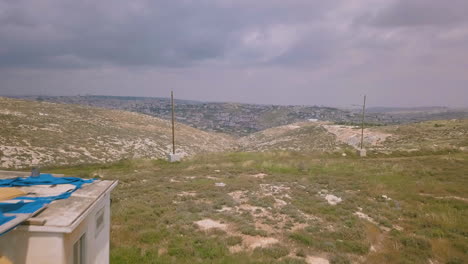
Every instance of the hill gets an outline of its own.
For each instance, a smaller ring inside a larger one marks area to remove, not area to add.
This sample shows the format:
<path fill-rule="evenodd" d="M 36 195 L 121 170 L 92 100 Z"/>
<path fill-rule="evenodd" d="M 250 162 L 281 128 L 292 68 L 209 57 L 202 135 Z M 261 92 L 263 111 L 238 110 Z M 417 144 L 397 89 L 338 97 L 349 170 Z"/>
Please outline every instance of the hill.
<path fill-rule="evenodd" d="M 191 154 L 220 151 L 198 155 L 179 163 L 142 159 L 163 157 L 170 148 L 170 125 L 168 121 L 136 113 L 91 107 L 0 98 L 0 167 L 27 167 L 35 164 L 50 165 L 89 163 L 106 163 L 128 158 L 111 164 L 95 164 L 83 166 L 52 168 L 50 172 L 76 176 L 120 180 L 120 185 L 113 191 L 111 238 L 111 263 L 260 263 L 462 263 L 467 257 L 467 196 L 468 120 L 433 121 L 401 125 L 365 127 L 364 145 L 369 151 L 368 158 L 358 159 L 352 154 L 359 146 L 361 131 L 359 127 L 328 122 L 301 122 L 267 129 L 239 139 L 198 130 L 181 124 L 177 124 L 179 150 Z"/>
<path fill-rule="evenodd" d="M 141 158 L 163 158 L 171 149 L 171 130 L 169 121 L 138 113 L 85 106 L 0 98 L 0 167 L 4 168 L 57 165 L 66 165 L 90 163 L 107 163 L 122 159 Z M 273 127 L 237 139 L 227 135 L 203 131 L 178 123 L 176 127 L 177 151 L 185 156 L 205 152 L 234 151 L 260 152 L 271 151 L 285 151 L 343 153 L 352 153 L 360 147 L 361 129 L 357 126 L 345 125 L 319 121 L 308 121 Z M 370 154 L 390 154 L 396 152 L 406 153 L 411 152 L 466 151 L 468 147 L 468 120 L 456 120 L 431 121 L 409 124 L 366 127 L 364 131 L 364 146 Z"/>
<path fill-rule="evenodd" d="M 261 131 L 266 129 L 314 119 L 350 125 L 361 124 L 361 109 L 342 109 L 330 107 L 299 105 L 273 105 L 213 102 L 202 102 L 187 100 L 175 100 L 177 121 L 206 131 L 227 133 L 238 137 Z M 103 96 L 87 95 L 85 96 L 22 96 L 23 99 L 102 107 L 110 109 L 117 109 L 142 113 L 168 120 L 171 116 L 171 107 L 169 98 L 117 96 Z M 387 125 L 408 123 L 432 120 L 468 119 L 468 109 L 453 109 L 445 107 L 393 108 L 383 108 L 376 107 L 367 109 L 366 122 L 370 124 Z"/>
<path fill-rule="evenodd" d="M 175 100 L 177 121 L 206 131 L 227 133 L 238 137 L 247 135 L 270 128 L 314 119 L 337 122 L 350 123 L 359 122 L 361 114 L 335 108 L 318 106 L 295 106 L 231 103 L 205 102 L 199 102 L 184 100 Z M 169 98 L 133 97 L 105 96 L 22 96 L 23 99 L 44 101 L 60 103 L 94 106 L 112 109 L 118 109 L 146 114 L 168 120 L 171 118 L 171 107 Z M 380 122 L 387 123 L 391 119 L 385 120 L 375 114 L 368 115 L 368 122 Z"/>
<path fill-rule="evenodd" d="M 466 174 L 468 153 L 417 156 L 383 157 L 370 156 L 363 159 L 348 156 L 281 151 L 269 153 L 222 153 L 199 155 L 180 163 L 169 163 L 165 161 L 130 160 L 111 165 L 80 166 L 75 168 L 59 168 L 53 172 L 86 177 L 98 175 L 104 179 L 119 180 L 120 184 L 112 193 L 111 263 L 247 263 L 295 263 L 299 264 L 322 263 L 461 263 L 468 258 L 468 243 L 466 235 L 468 231 L 468 178 Z"/>
<path fill-rule="evenodd" d="M 415 152 L 460 151 L 468 151 L 468 119 L 452 120 L 445 120 L 429 121 L 402 125 L 382 126 L 375 129 L 383 133 L 387 133 L 392 135 L 384 141 L 381 148 L 377 148 L 375 149 L 381 152 L 399 151 L 410 152 Z"/>
<path fill-rule="evenodd" d="M 311 122 L 301 122 L 288 125 L 267 129 L 242 138 L 239 141 L 241 150 L 246 151 L 269 151 L 273 150 L 288 151 L 300 151 L 304 152 L 323 151 L 331 151 L 349 149 L 351 148 L 342 142 L 337 141 L 335 136 L 327 131 L 327 129 L 322 125 L 325 123 Z"/>
<path fill-rule="evenodd" d="M 455 152 L 468 150 L 468 119 L 461 120 L 450 120 L 428 121 L 416 123 L 398 125 L 365 127 L 363 145 L 370 152 L 376 154 L 382 153 L 387 154 L 399 152 L 431 152 L 450 151 Z M 273 150 L 311 152 L 349 152 L 360 148 L 361 134 L 361 128 L 357 126 L 344 125 L 327 122 L 302 122 L 268 129 L 244 137 L 239 140 L 240 150 L 245 151 L 269 151 Z"/>
<path fill-rule="evenodd" d="M 122 159 L 142 157 L 151 158 L 162 158 L 171 150 L 171 129 L 170 122 L 146 115 L 136 113 L 83 106 L 19 100 L 0 97 L 0 167 L 6 168 L 17 167 L 28 167 L 38 165 L 61 164 L 96 163 L 110 162 Z M 187 155 L 210 151 L 220 151 L 228 149 L 232 146 L 233 141 L 230 137 L 202 131 L 182 124 L 176 124 L 176 137 L 178 152 Z"/>

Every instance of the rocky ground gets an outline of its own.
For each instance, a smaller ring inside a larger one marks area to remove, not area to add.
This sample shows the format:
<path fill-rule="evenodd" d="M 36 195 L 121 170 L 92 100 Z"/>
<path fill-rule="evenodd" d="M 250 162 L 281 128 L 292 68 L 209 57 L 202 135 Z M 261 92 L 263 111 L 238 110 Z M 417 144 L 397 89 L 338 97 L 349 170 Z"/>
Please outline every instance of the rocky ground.
<path fill-rule="evenodd" d="M 0 98 L 0 167 L 7 168 L 95 163 L 108 163 L 123 159 L 140 158 L 150 158 L 157 159 L 164 158 L 171 150 L 172 146 L 170 122 L 146 115 L 137 113 L 84 106 L 18 100 L 14 99 Z M 352 155 L 360 148 L 361 130 L 358 126 L 311 120 L 271 128 L 238 138 L 223 134 L 204 131 L 178 123 L 176 125 L 176 143 L 177 153 L 186 157 L 205 152 L 244 151 L 251 152 L 278 151 L 318 152 L 337 153 L 341 155 Z M 462 152 L 468 150 L 468 120 L 457 120 L 430 121 L 420 123 L 401 125 L 366 127 L 364 131 L 364 148 L 371 154 L 389 154 L 393 152 Z"/>
<path fill-rule="evenodd" d="M 361 109 L 341 109 L 332 107 L 316 106 L 246 104 L 236 103 L 202 102 L 183 100 L 176 100 L 176 117 L 178 122 L 207 131 L 221 132 L 239 137 L 267 129 L 313 119 L 349 125 L 361 124 Z M 168 120 L 171 118 L 171 107 L 169 98 L 133 97 L 105 96 L 25 96 L 20 98 L 31 100 L 83 105 L 123 110 L 142 113 Z M 445 107 L 426 107 L 422 108 L 369 108 L 366 115 L 366 122 L 370 124 L 378 124 L 382 125 L 397 124 L 434 120 L 464 119 L 468 118 L 468 109 L 453 109 Z"/>
<path fill-rule="evenodd" d="M 117 110 L 0 98 L 0 167 L 9 168 L 27 167 L 35 165 L 63 166 L 50 172 L 118 180 L 120 185 L 113 191 L 111 241 L 111 263 L 250 263 L 315 264 L 338 263 L 462 263 L 467 257 L 467 185 L 468 120 L 431 121 L 405 125 L 365 127 L 364 145 L 370 155 L 359 160 L 356 155 L 361 133 L 359 127 L 328 122 L 307 121 L 272 128 L 239 138 L 206 132 L 177 123 L 177 144 L 179 153 L 188 155 L 183 162 L 169 163 L 162 159 L 171 149 L 170 122 L 145 115 Z M 69 165 L 84 163 L 89 165 L 73 167 Z"/>
<path fill-rule="evenodd" d="M 200 155 L 180 163 L 152 160 L 135 160 L 120 162 L 111 166 L 99 165 L 57 169 L 53 172 L 119 180 L 119 186 L 113 191 L 111 242 L 111 263 L 279 263 L 283 264 L 372 263 L 462 263 L 467 256 L 468 242 L 465 235 L 468 230 L 466 220 L 468 209 L 467 178 L 463 172 L 467 170 L 467 153 L 438 154 L 409 156 L 369 157 L 360 160 L 350 156 L 280 151 L 276 152 L 222 153 Z"/>
<path fill-rule="evenodd" d="M 0 98 L 0 167 L 7 168 L 17 168 L 34 166 L 63 165 L 90 163 L 106 163 L 128 158 L 164 158 L 171 150 L 172 146 L 170 122 L 146 115 L 122 111 L 80 106 L 28 101 Z M 177 153 L 185 156 L 203 152 L 223 151 L 233 148 L 233 140 L 230 136 L 206 132 L 181 124 L 177 124 Z"/>

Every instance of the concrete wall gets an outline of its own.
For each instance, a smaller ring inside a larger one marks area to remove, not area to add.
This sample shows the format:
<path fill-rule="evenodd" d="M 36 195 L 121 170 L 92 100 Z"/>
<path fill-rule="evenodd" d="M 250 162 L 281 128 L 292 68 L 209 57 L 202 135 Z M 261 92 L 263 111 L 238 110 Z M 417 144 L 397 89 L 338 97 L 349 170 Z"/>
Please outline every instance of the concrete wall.
<path fill-rule="evenodd" d="M 22 230 L 13 230 L 0 237 L 0 255 L 5 259 L 5 263 L 11 262 L 15 264 L 28 263 L 46 264 L 55 263 L 64 263 L 64 255 L 63 234 L 59 233 L 30 232 Z"/>
<path fill-rule="evenodd" d="M 106 264 L 109 263 L 109 251 L 110 229 L 110 195 L 108 192 L 96 205 L 87 217 L 72 233 L 64 234 L 65 253 L 68 263 L 73 263 L 73 245 L 79 240 L 84 233 L 85 235 L 85 249 L 86 263 Z M 102 212 L 103 220 L 102 227 L 97 231 L 97 220 Z"/>
<path fill-rule="evenodd" d="M 17 228 L 0 237 L 0 264 L 6 263 L 25 264 L 73 264 L 73 247 L 75 242 L 85 233 L 85 263 L 90 264 L 105 264 L 109 263 L 110 216 L 110 193 L 105 194 L 107 195 L 102 196 L 92 208 L 89 213 L 77 227 L 70 233 L 48 232 L 29 231 L 27 228 Z M 96 230 L 97 226 L 97 219 L 102 211 L 103 223 L 101 230 Z"/>

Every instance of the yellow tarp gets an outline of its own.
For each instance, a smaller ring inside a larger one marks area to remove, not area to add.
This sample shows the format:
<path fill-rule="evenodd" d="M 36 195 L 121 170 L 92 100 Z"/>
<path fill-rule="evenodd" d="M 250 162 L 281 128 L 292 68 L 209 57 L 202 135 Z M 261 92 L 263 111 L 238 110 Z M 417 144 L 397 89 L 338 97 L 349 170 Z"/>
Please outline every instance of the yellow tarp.
<path fill-rule="evenodd" d="M 26 195 L 27 194 L 18 188 L 10 187 L 0 187 L 0 201 L 11 199 L 17 197 Z"/>
<path fill-rule="evenodd" d="M 0 255 L 0 264 L 11 264 L 14 263 L 10 261 L 7 257 L 3 256 Z"/>
<path fill-rule="evenodd" d="M 5 256 L 1 256 L 0 254 L 0 264 L 12 264 L 12 262 Z"/>

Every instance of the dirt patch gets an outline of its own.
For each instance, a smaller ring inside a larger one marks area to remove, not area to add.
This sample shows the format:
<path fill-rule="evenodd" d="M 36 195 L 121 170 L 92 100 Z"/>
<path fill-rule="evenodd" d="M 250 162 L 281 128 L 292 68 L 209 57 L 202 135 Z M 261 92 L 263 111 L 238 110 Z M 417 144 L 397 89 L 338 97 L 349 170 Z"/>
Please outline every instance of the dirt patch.
<path fill-rule="evenodd" d="M 248 201 L 247 193 L 249 193 L 246 191 L 235 191 L 227 194 L 237 203 L 244 203 Z"/>
<path fill-rule="evenodd" d="M 250 236 L 241 234 L 242 240 L 242 244 L 233 246 L 228 249 L 232 253 L 237 253 L 243 251 L 251 251 L 255 249 L 256 248 L 266 248 L 271 246 L 280 242 L 277 238 L 270 237 Z"/>
<path fill-rule="evenodd" d="M 437 196 L 430 194 L 421 193 L 418 195 L 431 197 L 435 199 L 452 199 L 461 201 L 466 202 L 468 202 L 468 198 L 465 198 L 457 196 Z"/>
<path fill-rule="evenodd" d="M 263 179 L 264 177 L 269 176 L 267 174 L 263 173 L 257 173 L 259 174 L 250 175 L 251 177 Z"/>
<path fill-rule="evenodd" d="M 183 191 L 179 193 L 178 192 L 177 196 L 184 197 L 194 197 L 198 194 L 197 193 L 193 191 L 189 192 Z"/>
<path fill-rule="evenodd" d="M 319 257 L 313 256 L 307 256 L 306 261 L 307 264 L 329 264 L 329 261 L 327 259 Z"/>
<path fill-rule="evenodd" d="M 357 149 L 361 148 L 360 147 L 361 133 L 361 128 L 353 126 L 335 125 L 322 125 L 328 132 L 335 135 L 337 140 L 341 142 L 352 146 Z M 392 135 L 390 134 L 384 133 L 366 128 L 364 130 L 364 144 L 374 146 L 380 144 Z"/>
<path fill-rule="evenodd" d="M 308 220 L 320 221 L 320 219 L 305 213 L 297 209 L 288 209 L 292 214 L 281 212 L 280 211 L 290 205 L 291 196 L 287 193 L 290 189 L 290 187 L 276 184 L 260 184 L 260 190 L 255 192 L 239 191 L 228 193 L 237 204 L 236 206 L 223 208 L 217 212 L 227 212 L 235 214 L 241 214 L 247 212 L 253 217 L 253 222 L 256 229 L 264 231 L 270 234 L 282 235 L 285 230 L 292 231 L 302 229 L 308 226 Z M 272 197 L 273 201 L 270 206 L 268 203 L 263 205 L 251 204 L 249 202 L 252 196 L 259 198 Z"/>
<path fill-rule="evenodd" d="M 269 195 L 280 194 L 286 192 L 290 190 L 290 187 L 282 185 L 264 184 L 260 184 L 260 188 L 263 194 L 265 195 Z"/>
<path fill-rule="evenodd" d="M 215 229 L 225 230 L 227 229 L 227 225 L 222 223 L 221 222 L 210 219 L 205 219 L 195 222 L 196 226 L 197 224 L 199 228 L 203 230 Z"/>
<path fill-rule="evenodd" d="M 378 225 L 378 224 L 373 218 L 362 212 L 358 211 L 353 214 L 357 216 L 360 218 L 368 221 L 376 225 Z"/>
<path fill-rule="evenodd" d="M 285 201 L 284 200 L 275 198 L 275 200 L 274 207 L 276 208 L 280 208 L 286 206 L 288 203 Z"/>
<path fill-rule="evenodd" d="M 167 248 L 159 248 L 158 251 L 158 256 L 161 256 L 167 253 Z"/>
<path fill-rule="evenodd" d="M 300 128 L 300 126 L 291 124 L 292 125 L 287 125 L 286 127 L 287 129 L 291 129 L 291 130 Z"/>
<path fill-rule="evenodd" d="M 236 236 L 242 238 L 242 243 L 238 245 L 232 246 L 229 249 L 231 253 L 236 253 L 242 251 L 250 251 L 256 248 L 264 248 L 280 242 L 279 239 L 272 237 L 255 236 L 243 234 L 237 230 L 234 226 L 222 223 L 218 221 L 207 218 L 196 222 L 195 223 L 200 229 L 206 231 L 212 229 L 219 229 L 227 232 L 228 236 Z M 253 209 L 252 207 L 248 209 Z"/>
<path fill-rule="evenodd" d="M 267 237 L 253 237 L 249 236 L 251 237 L 246 237 L 243 241 L 243 242 L 246 246 L 247 244 L 249 249 L 254 249 L 259 247 L 264 248 L 270 246 L 279 242 L 279 240 L 275 238 Z"/>
<path fill-rule="evenodd" d="M 216 210 L 218 212 L 228 212 L 233 210 L 233 208 L 231 207 L 224 206 L 220 209 Z"/>
<path fill-rule="evenodd" d="M 390 228 L 383 226 L 379 225 L 373 218 L 366 214 L 360 211 L 358 211 L 353 214 L 355 215 L 362 219 L 366 220 L 375 225 L 381 229 L 386 232 L 390 231 Z"/>

